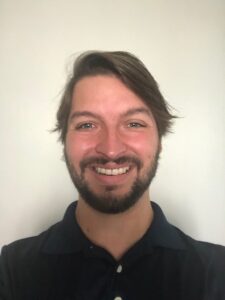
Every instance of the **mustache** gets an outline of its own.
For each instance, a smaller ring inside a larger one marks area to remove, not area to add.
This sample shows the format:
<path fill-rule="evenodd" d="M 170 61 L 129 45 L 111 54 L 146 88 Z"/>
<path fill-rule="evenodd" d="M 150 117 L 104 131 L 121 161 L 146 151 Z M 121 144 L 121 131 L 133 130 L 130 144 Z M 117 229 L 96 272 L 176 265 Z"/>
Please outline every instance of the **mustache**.
<path fill-rule="evenodd" d="M 108 163 L 113 163 L 117 164 L 130 163 L 134 164 L 137 166 L 138 170 L 142 167 L 143 164 L 138 158 L 129 156 L 122 156 L 120 157 L 115 159 L 111 159 L 111 160 L 101 157 L 91 157 L 84 159 L 80 162 L 80 168 L 82 172 L 90 165 L 95 164 L 99 164 L 104 165 Z"/>

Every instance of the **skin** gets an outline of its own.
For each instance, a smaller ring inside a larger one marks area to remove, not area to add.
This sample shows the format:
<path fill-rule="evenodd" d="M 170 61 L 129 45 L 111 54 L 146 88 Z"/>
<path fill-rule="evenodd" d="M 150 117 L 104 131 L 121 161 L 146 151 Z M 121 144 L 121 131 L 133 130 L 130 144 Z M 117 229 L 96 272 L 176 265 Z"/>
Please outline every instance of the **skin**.
<path fill-rule="evenodd" d="M 123 156 L 137 157 L 142 163 L 139 170 L 135 164 L 109 162 L 104 165 L 91 165 L 85 169 L 83 175 L 85 180 L 96 195 L 112 195 L 118 198 L 129 192 L 136 178 L 144 179 L 155 158 L 160 145 L 156 124 L 150 110 L 140 98 L 130 90 L 115 76 L 103 75 L 85 77 L 76 84 L 73 92 L 72 105 L 68 123 L 68 130 L 65 143 L 65 152 L 70 162 L 78 175 L 81 175 L 80 163 L 83 159 L 97 157 L 113 160 Z M 76 212 L 77 221 L 85 235 L 94 243 L 106 249 L 118 261 L 130 247 L 145 234 L 152 221 L 153 213 L 150 203 L 148 188 L 139 199 L 136 204 L 124 212 L 116 214 L 105 214 L 92 208 L 79 196 Z M 99 174 L 95 171 L 96 167 L 107 169 L 129 168 L 127 173 L 114 176 L 109 176 L 105 174 Z"/>

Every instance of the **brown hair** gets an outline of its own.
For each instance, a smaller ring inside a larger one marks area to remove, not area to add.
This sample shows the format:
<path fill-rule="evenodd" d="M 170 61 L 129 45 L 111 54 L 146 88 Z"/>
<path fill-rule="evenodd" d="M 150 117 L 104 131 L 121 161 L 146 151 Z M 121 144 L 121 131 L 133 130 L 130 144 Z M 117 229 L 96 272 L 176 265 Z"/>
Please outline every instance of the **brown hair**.
<path fill-rule="evenodd" d="M 160 91 L 157 83 L 153 77 L 141 61 L 136 57 L 128 52 L 118 51 L 112 52 L 88 51 L 79 56 L 74 63 L 72 75 L 69 79 L 65 87 L 57 114 L 57 123 L 54 131 L 59 131 L 60 135 L 59 138 L 63 144 L 65 141 L 67 131 L 68 119 L 70 113 L 73 91 L 77 82 L 84 77 L 98 75 L 108 75 L 113 74 L 118 78 L 130 89 L 143 100 L 143 101 L 151 110 L 157 124 L 158 132 L 160 138 L 168 132 L 172 124 L 172 119 L 176 117 L 169 112 L 169 106 L 163 97 Z"/>

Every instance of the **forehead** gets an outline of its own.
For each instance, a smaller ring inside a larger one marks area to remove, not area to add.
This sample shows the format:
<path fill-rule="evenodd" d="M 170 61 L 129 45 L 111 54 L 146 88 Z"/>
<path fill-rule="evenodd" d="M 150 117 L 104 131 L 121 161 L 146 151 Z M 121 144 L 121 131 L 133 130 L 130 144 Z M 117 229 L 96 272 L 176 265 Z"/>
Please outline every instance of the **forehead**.
<path fill-rule="evenodd" d="M 116 76 L 110 75 L 97 75 L 95 76 L 89 76 L 85 77 L 78 81 L 73 90 L 71 112 L 72 114 L 74 111 L 87 110 L 94 111 L 98 110 L 99 113 L 106 111 L 110 111 L 111 113 L 122 112 L 132 108 L 143 108 L 147 110 L 151 113 L 150 109 L 139 96 L 138 96 L 130 89 L 120 80 Z"/>

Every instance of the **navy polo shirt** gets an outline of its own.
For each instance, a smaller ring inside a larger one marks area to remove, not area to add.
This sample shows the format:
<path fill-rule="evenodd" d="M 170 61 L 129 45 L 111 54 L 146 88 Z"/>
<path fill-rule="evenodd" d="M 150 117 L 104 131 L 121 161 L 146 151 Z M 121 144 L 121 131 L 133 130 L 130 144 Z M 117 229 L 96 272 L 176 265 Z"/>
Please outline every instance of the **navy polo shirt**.
<path fill-rule="evenodd" d="M 175 227 L 168 223 L 162 211 L 158 205 L 152 202 L 154 214 L 153 222 L 145 234 L 118 262 L 104 249 L 95 245 L 85 237 L 76 221 L 75 215 L 76 203 L 74 201 L 68 208 L 62 221 L 54 225 L 39 236 L 17 241 L 3 248 L 0 264 L 0 299 L 18 299 L 28 300 L 32 299 L 72 300 L 145 300 L 149 299 L 160 300 L 168 299 L 175 300 L 225 300 L 225 247 L 193 240 Z"/>

